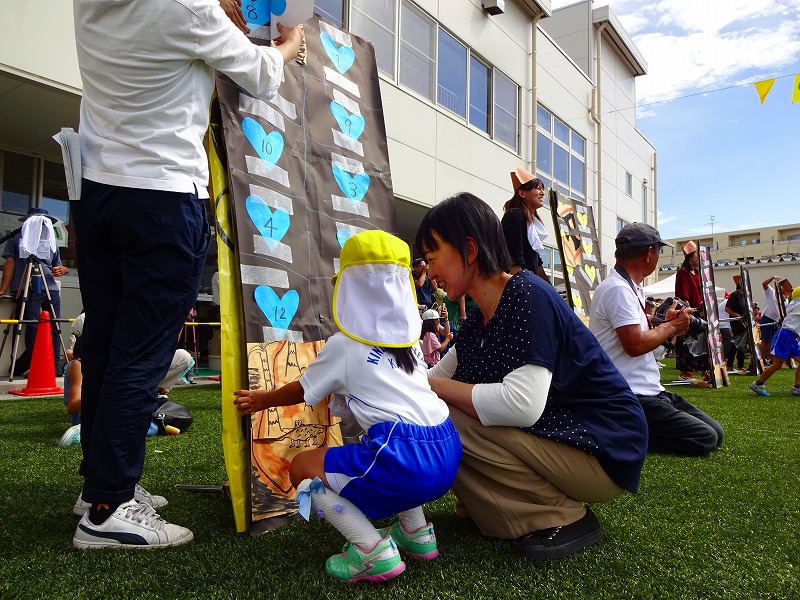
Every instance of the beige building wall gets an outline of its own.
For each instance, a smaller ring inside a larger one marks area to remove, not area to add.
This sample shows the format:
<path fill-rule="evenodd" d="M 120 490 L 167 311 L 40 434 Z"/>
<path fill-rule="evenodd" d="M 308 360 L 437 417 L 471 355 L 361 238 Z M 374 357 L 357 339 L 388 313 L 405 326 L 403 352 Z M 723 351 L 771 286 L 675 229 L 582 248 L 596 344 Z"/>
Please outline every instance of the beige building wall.
<path fill-rule="evenodd" d="M 748 269 L 754 299 L 761 303 L 765 295 L 760 284 L 772 275 L 788 279 L 796 286 L 800 285 L 800 223 L 780 226 L 755 228 L 730 232 L 721 232 L 692 239 L 697 243 L 709 249 L 714 262 L 715 284 L 729 291 L 735 289 L 732 277 L 740 272 L 741 267 Z M 675 272 L 680 266 L 683 260 L 682 248 L 691 238 L 685 237 L 666 240 L 675 245 L 674 249 L 664 248 L 659 263 L 659 280 L 667 277 Z"/>

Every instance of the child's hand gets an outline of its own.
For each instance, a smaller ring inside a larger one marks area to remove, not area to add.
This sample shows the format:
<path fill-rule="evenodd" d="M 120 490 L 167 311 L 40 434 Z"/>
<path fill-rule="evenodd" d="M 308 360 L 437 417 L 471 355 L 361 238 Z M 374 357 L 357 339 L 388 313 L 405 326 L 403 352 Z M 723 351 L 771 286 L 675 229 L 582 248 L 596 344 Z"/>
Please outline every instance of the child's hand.
<path fill-rule="evenodd" d="M 242 389 L 234 392 L 235 397 L 234 403 L 240 415 L 248 415 L 270 407 L 266 402 L 267 392 L 264 390 L 248 390 Z"/>

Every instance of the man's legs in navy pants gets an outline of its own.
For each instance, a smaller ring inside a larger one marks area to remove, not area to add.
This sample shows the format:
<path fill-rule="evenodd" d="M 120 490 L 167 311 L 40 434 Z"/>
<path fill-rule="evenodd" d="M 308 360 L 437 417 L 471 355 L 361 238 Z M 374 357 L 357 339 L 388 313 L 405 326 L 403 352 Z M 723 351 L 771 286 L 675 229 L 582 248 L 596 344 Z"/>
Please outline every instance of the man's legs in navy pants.
<path fill-rule="evenodd" d="M 82 422 L 81 441 L 83 456 L 80 471 L 84 478 L 83 500 L 90 503 L 116 505 L 132 499 L 143 468 L 146 433 L 157 404 L 156 387 L 168 370 L 183 323 L 196 300 L 210 237 L 204 204 L 193 194 L 178 193 L 115 187 L 84 180 L 81 200 L 72 203 L 76 234 L 81 291 L 86 315 L 82 343 L 83 381 L 81 415 Z"/>

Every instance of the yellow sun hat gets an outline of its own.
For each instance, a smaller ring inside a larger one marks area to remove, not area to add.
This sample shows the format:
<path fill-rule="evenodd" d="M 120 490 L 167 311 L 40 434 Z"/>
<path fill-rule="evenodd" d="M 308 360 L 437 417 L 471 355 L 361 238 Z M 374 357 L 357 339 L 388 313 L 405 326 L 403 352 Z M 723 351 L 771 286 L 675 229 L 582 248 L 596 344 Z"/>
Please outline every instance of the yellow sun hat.
<path fill-rule="evenodd" d="M 799 286 L 795 288 L 794 288 L 792 293 L 791 296 L 794 299 L 800 298 L 800 286 Z"/>
<path fill-rule="evenodd" d="M 379 230 L 370 230 L 353 235 L 345 241 L 340 254 L 339 271 L 331 278 L 334 284 L 333 301 L 333 317 L 338 328 L 351 339 L 370 345 L 401 348 L 412 346 L 418 342 L 421 331 L 421 324 L 410 263 L 410 253 L 408 245 L 400 238 Z"/>

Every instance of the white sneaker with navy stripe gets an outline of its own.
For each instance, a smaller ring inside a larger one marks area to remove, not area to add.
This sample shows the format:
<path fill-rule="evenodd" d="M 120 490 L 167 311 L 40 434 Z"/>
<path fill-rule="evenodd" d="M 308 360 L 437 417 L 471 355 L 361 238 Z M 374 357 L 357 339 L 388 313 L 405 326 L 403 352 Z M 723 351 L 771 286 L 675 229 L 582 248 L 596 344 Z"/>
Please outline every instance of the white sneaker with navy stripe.
<path fill-rule="evenodd" d="M 139 503 L 135 499 L 122 504 L 101 525 L 96 525 L 90 521 L 88 512 L 81 518 L 73 538 L 73 546 L 79 549 L 110 548 L 132 548 L 141 549 L 174 546 L 186 543 L 193 539 L 193 534 L 189 529 L 166 522 L 152 507 L 145 503 Z"/>
<path fill-rule="evenodd" d="M 165 506 L 169 503 L 166 498 L 162 496 L 152 494 L 146 490 L 143 486 L 136 484 L 134 492 L 134 500 L 150 505 L 152 508 L 156 509 Z M 91 507 L 91 503 L 84 501 L 81 492 L 73 508 L 73 513 L 78 516 L 83 516 Z"/>

